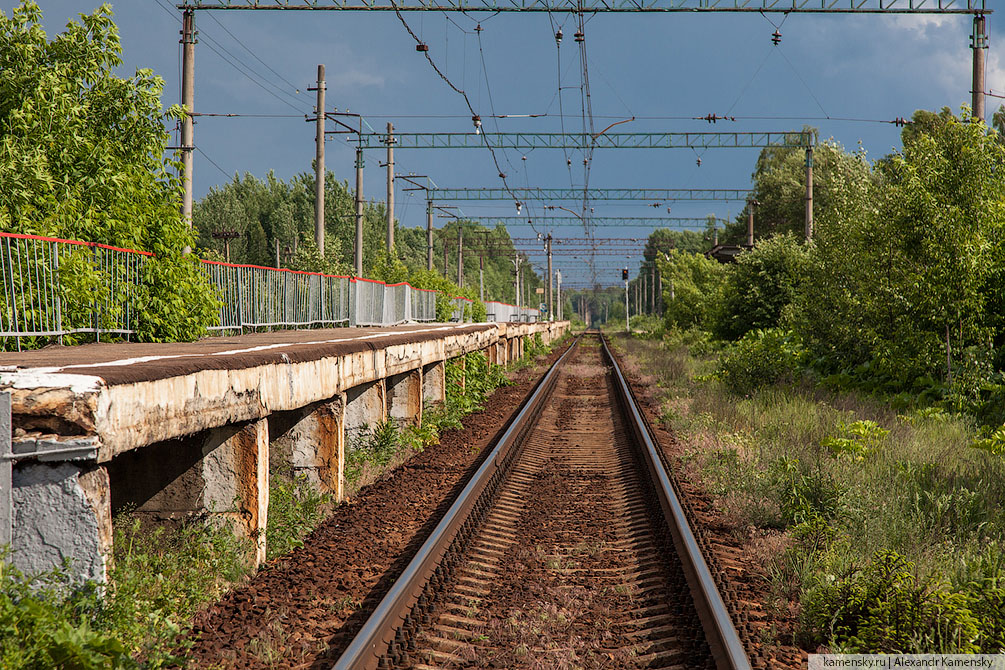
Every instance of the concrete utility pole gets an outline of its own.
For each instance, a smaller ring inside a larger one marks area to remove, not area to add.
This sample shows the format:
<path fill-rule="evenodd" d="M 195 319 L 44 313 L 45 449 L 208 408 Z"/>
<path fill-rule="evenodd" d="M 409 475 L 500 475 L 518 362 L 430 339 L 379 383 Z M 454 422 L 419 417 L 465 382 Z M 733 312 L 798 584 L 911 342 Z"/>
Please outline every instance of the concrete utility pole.
<path fill-rule="evenodd" d="M 325 122 L 325 64 L 318 64 L 317 76 L 316 129 L 316 152 L 315 171 L 316 175 L 315 194 L 315 242 L 322 259 L 325 254 Z"/>
<path fill-rule="evenodd" d="M 520 262 L 520 258 L 518 255 L 514 257 L 514 302 L 518 310 L 518 314 L 519 316 L 520 300 L 520 274 L 519 270 Z"/>
<path fill-rule="evenodd" d="M 357 147 L 356 152 L 356 160 L 355 165 L 356 169 L 355 218 L 355 232 L 354 255 L 355 276 L 363 276 L 363 170 L 364 164 L 363 151 L 361 147 Z"/>
<path fill-rule="evenodd" d="M 550 232 L 546 237 L 547 247 L 547 270 L 548 276 L 547 299 L 548 310 L 547 319 L 549 322 L 554 320 L 553 301 L 553 277 L 552 254 L 552 236 Z"/>
<path fill-rule="evenodd" d="M 640 314 L 645 310 L 647 302 L 647 279 L 644 266 L 640 268 L 639 276 L 641 289 L 640 302 L 640 307 L 636 312 Z"/>
<path fill-rule="evenodd" d="M 753 247 L 754 241 L 754 207 L 756 206 L 756 202 L 752 199 L 747 202 L 748 209 L 747 226 L 747 246 Z"/>
<path fill-rule="evenodd" d="M 386 208 L 387 218 L 387 230 L 386 241 L 388 254 L 392 253 L 394 246 L 394 172 L 393 149 L 394 142 L 393 129 L 393 123 L 387 122 L 387 140 L 387 204 Z"/>
<path fill-rule="evenodd" d="M 479 296 L 480 301 L 484 302 L 484 266 L 483 259 L 484 261 L 483 253 L 479 253 Z"/>
<path fill-rule="evenodd" d="M 662 276 L 657 266 L 657 285 L 658 289 L 657 296 L 657 313 L 662 314 L 664 306 L 663 304 L 662 281 Z"/>
<path fill-rule="evenodd" d="M 557 317 L 559 321 L 563 321 L 563 304 L 561 294 L 561 283 L 562 279 L 560 270 L 556 271 L 557 291 Z"/>
<path fill-rule="evenodd" d="M 626 333 L 630 333 L 630 325 L 629 302 L 629 281 L 627 278 L 625 281 L 625 296 L 626 318 Z"/>
<path fill-rule="evenodd" d="M 447 233 L 446 229 L 441 229 L 441 237 L 443 252 L 443 276 L 445 279 L 448 275 L 448 256 Z"/>
<path fill-rule="evenodd" d="M 426 241 L 427 247 L 427 270 L 432 271 L 433 269 L 433 205 L 431 200 L 427 199 L 426 213 L 427 217 Z"/>
<path fill-rule="evenodd" d="M 182 122 L 181 143 L 182 147 L 183 187 L 182 216 L 187 226 L 191 228 L 193 224 L 193 181 L 194 135 L 194 49 L 195 45 L 194 12 L 191 8 L 183 11 L 183 21 L 180 41 L 183 46 L 182 102 L 185 112 Z M 190 254 L 191 250 L 187 245 L 183 251 Z"/>
<path fill-rule="evenodd" d="M 813 233 L 813 148 L 809 146 L 806 150 L 806 169 L 805 224 L 805 238 L 807 242 L 811 241 Z"/>
<path fill-rule="evenodd" d="M 650 313 L 655 315 L 656 309 L 656 283 L 655 262 L 650 267 L 650 275 L 649 279 L 650 289 Z"/>
<path fill-rule="evenodd" d="M 457 249 L 457 284 L 459 288 L 463 289 L 463 228 L 458 224 Z"/>
<path fill-rule="evenodd" d="M 988 38 L 986 32 L 986 20 L 983 14 L 974 15 L 973 30 L 971 41 L 971 46 L 973 53 L 972 102 L 972 114 L 973 118 L 985 121 L 985 53 L 988 47 Z"/>

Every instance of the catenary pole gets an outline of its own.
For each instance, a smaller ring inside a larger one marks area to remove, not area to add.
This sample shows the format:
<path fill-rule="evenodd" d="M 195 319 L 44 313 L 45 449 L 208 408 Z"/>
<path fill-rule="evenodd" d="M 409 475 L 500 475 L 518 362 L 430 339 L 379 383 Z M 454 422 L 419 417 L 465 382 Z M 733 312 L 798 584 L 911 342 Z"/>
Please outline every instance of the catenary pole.
<path fill-rule="evenodd" d="M 183 13 L 182 31 L 183 59 L 182 86 L 182 105 L 185 111 L 182 123 L 181 141 L 182 147 L 183 185 L 182 216 L 187 226 L 191 228 L 193 224 L 193 175 L 194 153 L 194 68 L 195 45 L 194 11 L 187 8 Z M 184 253 L 190 253 L 192 248 L 185 246 Z"/>
<path fill-rule="evenodd" d="M 315 185 L 315 243 L 322 258 L 325 253 L 325 122 L 325 64 L 319 64 L 317 69 L 316 136 Z"/>
<path fill-rule="evenodd" d="M 427 261 L 427 270 L 433 270 L 433 205 L 431 200 L 427 199 L 426 216 L 427 214 L 426 229 Z"/>
<path fill-rule="evenodd" d="M 387 220 L 386 248 L 388 253 L 392 253 L 394 245 L 394 166 L 393 149 L 394 145 L 393 124 L 389 121 L 387 124 L 387 135 L 386 139 L 387 147 L 387 204 L 386 208 Z"/>
<path fill-rule="evenodd" d="M 805 159 L 806 173 L 805 218 L 805 238 L 807 242 L 812 241 L 813 231 L 813 149 L 810 147 L 806 149 L 806 161 Z"/>
<path fill-rule="evenodd" d="M 988 47 L 988 40 L 986 32 L 986 17 L 982 14 L 976 14 L 973 21 L 973 32 L 971 40 L 971 46 L 973 54 L 972 99 L 972 114 L 975 119 L 985 121 L 985 65 L 986 51 Z"/>
<path fill-rule="evenodd" d="M 550 232 L 546 237 L 547 243 L 547 271 L 548 275 L 547 302 L 548 309 L 547 318 L 548 322 L 553 321 L 554 310 L 553 312 L 553 276 L 552 253 L 552 236 Z"/>
<path fill-rule="evenodd" d="M 457 284 L 460 289 L 463 289 L 463 229 L 461 225 L 458 225 L 457 248 Z"/>
<path fill-rule="evenodd" d="M 356 152 L 356 164 L 355 223 L 354 258 L 355 272 L 356 276 L 363 276 L 363 172 L 364 164 L 363 151 L 361 147 L 357 147 Z"/>

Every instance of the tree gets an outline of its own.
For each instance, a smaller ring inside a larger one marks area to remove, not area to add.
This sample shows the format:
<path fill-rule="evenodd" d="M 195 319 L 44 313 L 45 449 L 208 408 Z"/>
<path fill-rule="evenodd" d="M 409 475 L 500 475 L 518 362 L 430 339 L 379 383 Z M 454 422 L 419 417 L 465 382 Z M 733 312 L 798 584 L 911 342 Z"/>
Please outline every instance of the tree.
<path fill-rule="evenodd" d="M 790 304 L 794 301 L 798 287 L 810 279 L 807 273 L 809 254 L 804 245 L 792 234 L 782 234 L 763 240 L 752 250 L 739 255 L 736 263 L 728 274 L 723 288 L 721 306 L 715 322 L 715 331 L 718 336 L 729 339 L 738 339 L 751 330 L 773 328 L 779 325 Z"/>
<path fill-rule="evenodd" d="M 674 249 L 657 260 L 663 280 L 663 300 L 665 307 L 664 318 L 668 327 L 691 328 L 710 330 L 713 324 L 728 271 L 728 267 L 700 254 L 694 254 Z"/>
<path fill-rule="evenodd" d="M 752 178 L 754 184 L 752 195 L 759 204 L 755 208 L 755 240 L 778 233 L 790 232 L 800 237 L 804 236 L 805 218 L 805 149 L 768 147 L 761 151 Z M 857 207 L 853 200 L 862 198 L 871 178 L 871 170 L 863 152 L 848 153 L 838 142 L 827 140 L 816 144 L 814 152 L 814 211 L 815 229 L 825 227 L 844 215 L 848 209 Z M 738 244 L 746 241 L 749 203 L 726 228 L 721 237 L 721 241 Z"/>
<path fill-rule="evenodd" d="M 181 217 L 178 164 L 164 156 L 170 137 L 163 124 L 181 117 L 178 106 L 163 112 L 160 102 L 163 81 L 148 69 L 138 69 L 133 77 L 117 78 L 112 69 L 122 64 L 119 37 L 107 4 L 69 24 L 50 41 L 41 26 L 42 12 L 34 0 L 25 0 L 8 16 L 0 10 L 0 219 L 2 230 L 95 242 L 155 252 L 156 256 L 145 263 L 132 306 L 141 340 L 190 339 L 199 336 L 214 318 L 215 302 L 193 256 L 183 256 L 181 251 L 194 239 Z M 72 256 L 59 276 L 65 291 L 63 308 L 64 324 L 86 324 L 95 294 L 122 310 L 126 298 L 111 294 L 110 283 L 82 251 Z"/>
<path fill-rule="evenodd" d="M 903 133 L 903 150 L 877 162 L 878 177 L 869 195 L 874 206 L 853 213 L 822 232 L 811 255 L 810 281 L 800 289 L 794 322 L 813 353 L 841 369 L 867 363 L 873 373 L 909 385 L 916 377 L 946 373 L 947 339 L 952 353 L 972 345 L 986 346 L 991 336 L 1001 341 L 1005 319 L 1000 283 L 1003 272 L 1003 232 L 1005 228 L 1005 147 L 979 123 L 972 123 L 964 107 L 964 118 L 920 112 L 914 116 L 922 122 Z"/>

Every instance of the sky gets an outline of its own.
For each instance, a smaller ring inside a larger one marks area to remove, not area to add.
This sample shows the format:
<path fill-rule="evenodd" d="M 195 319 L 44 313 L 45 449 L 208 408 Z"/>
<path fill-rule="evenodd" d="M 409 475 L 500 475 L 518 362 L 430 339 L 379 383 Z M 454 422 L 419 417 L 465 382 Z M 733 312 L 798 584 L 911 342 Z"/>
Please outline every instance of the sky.
<path fill-rule="evenodd" d="M 969 104 L 971 84 L 971 17 L 946 15 L 676 14 L 597 14 L 586 18 L 584 46 L 575 43 L 576 19 L 567 15 L 410 12 L 402 16 L 446 77 L 467 95 L 487 131 L 581 132 L 584 128 L 581 48 L 585 48 L 594 131 L 635 116 L 610 132 L 785 131 L 811 125 L 851 150 L 860 145 L 875 160 L 899 147 L 899 129 L 888 122 L 916 111 Z M 394 12 L 288 11 L 197 11 L 195 111 L 250 117 L 199 117 L 195 130 L 195 198 L 247 171 L 262 179 L 270 170 L 283 179 L 312 169 L 315 129 L 304 117 L 313 113 L 318 63 L 327 65 L 327 108 L 363 114 L 369 126 L 382 132 L 390 120 L 400 132 L 475 131 L 465 101 L 438 76 Z M 597 149 L 590 164 L 588 185 L 597 188 L 749 188 L 758 149 Z M 150 67 L 165 80 L 164 106 L 180 102 L 180 11 L 168 0 L 131 0 L 111 3 L 123 43 L 121 75 Z M 396 172 L 428 175 L 438 187 L 501 187 L 493 156 L 484 149 L 397 149 Z M 529 152 L 496 151 L 509 186 L 582 187 L 587 182 L 582 153 L 540 148 Z M 735 217 L 743 202 L 679 202 L 653 207 L 651 202 L 594 202 L 593 216 Z M 534 226 L 508 225 L 513 237 L 532 238 L 541 232 L 565 240 L 583 236 L 581 225 L 549 228 L 543 221 L 546 204 L 578 208 L 573 202 L 528 202 L 519 214 L 536 220 Z M 1005 19 L 1005 12 L 988 16 L 987 87 L 995 93 L 1005 93 L 1005 65 L 996 29 Z M 54 35 L 80 13 L 94 11 L 94 0 L 40 0 L 47 32 Z M 398 179 L 395 211 L 402 227 L 425 226 L 425 198 Z M 354 181 L 354 150 L 344 136 L 330 136 L 325 163 L 342 180 Z M 369 200 L 385 199 L 384 151 L 367 151 L 363 191 Z M 595 257 L 599 282 L 619 283 L 621 266 L 638 267 L 639 250 Z M 513 201 L 459 203 L 458 213 L 470 218 L 517 215 Z M 585 259 L 556 254 L 555 263 L 568 287 L 590 279 Z M 649 228 L 597 226 L 593 236 L 645 239 Z M 694 120 L 709 114 L 736 116 L 736 122 Z M 1002 101 L 987 98 L 988 117 Z M 778 26 L 783 38 L 777 47 L 770 38 Z M 560 26 L 565 37 L 558 47 L 554 35 Z"/>

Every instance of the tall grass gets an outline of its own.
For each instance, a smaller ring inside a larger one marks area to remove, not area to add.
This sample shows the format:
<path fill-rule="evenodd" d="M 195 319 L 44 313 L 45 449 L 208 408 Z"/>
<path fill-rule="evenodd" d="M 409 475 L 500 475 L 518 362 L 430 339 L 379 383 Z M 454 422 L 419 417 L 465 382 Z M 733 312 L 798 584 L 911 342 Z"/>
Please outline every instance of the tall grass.
<path fill-rule="evenodd" d="M 939 411 L 918 411 L 905 415 L 878 401 L 849 393 L 831 393 L 806 383 L 764 386 L 741 396 L 731 392 L 712 375 L 716 358 L 677 343 L 628 340 L 623 345 L 656 380 L 663 392 L 663 418 L 690 447 L 683 460 L 738 525 L 784 531 L 786 549 L 770 558 L 768 569 L 779 597 L 796 597 L 802 605 L 797 641 L 811 648 L 823 644 L 842 651 L 931 652 L 996 652 L 1005 646 L 1005 559 L 1002 554 L 1005 525 L 1005 464 L 1002 457 L 972 446 L 978 431 L 972 419 Z"/>

